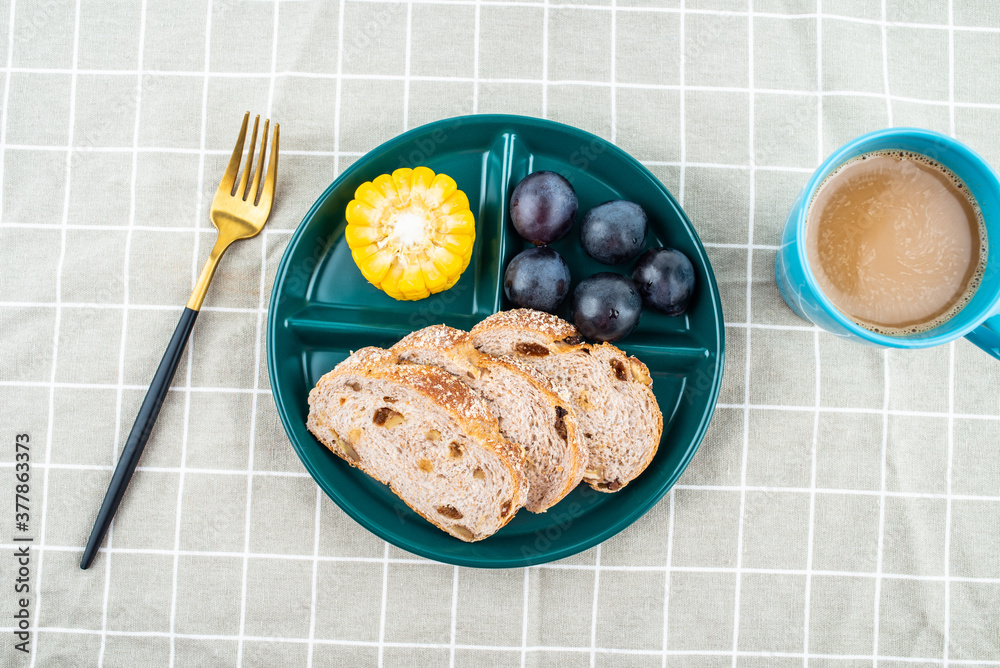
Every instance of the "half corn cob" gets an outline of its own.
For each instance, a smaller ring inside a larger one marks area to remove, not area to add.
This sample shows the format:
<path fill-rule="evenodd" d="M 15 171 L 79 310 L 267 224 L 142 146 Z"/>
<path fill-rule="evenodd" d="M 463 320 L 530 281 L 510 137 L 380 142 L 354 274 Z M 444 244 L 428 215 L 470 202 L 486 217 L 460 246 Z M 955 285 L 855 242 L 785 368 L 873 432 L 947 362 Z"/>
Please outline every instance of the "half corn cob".
<path fill-rule="evenodd" d="M 413 169 L 401 168 L 360 185 L 346 210 L 347 227 L 345 235 L 355 262 L 368 281 L 396 300 L 416 300 L 452 288 L 470 262 L 475 236 L 475 222 L 467 197 L 452 178 L 421 166 Z"/>

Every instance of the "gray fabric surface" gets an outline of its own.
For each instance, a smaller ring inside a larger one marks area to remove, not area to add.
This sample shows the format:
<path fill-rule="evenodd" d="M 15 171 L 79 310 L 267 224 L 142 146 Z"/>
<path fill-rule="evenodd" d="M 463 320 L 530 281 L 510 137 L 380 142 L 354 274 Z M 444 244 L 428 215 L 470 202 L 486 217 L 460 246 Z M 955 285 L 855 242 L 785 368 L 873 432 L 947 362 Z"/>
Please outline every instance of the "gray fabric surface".
<path fill-rule="evenodd" d="M 0 1 L 2 88 L 0 227 L 0 478 L 7 503 L 0 534 L 0 664 L 14 666 L 759 666 L 832 668 L 1000 664 L 1000 365 L 965 341 L 924 352 L 887 352 L 853 346 L 806 326 L 783 305 L 773 284 L 772 267 L 784 215 L 809 173 L 835 147 L 862 132 L 890 125 L 916 125 L 955 135 L 1000 166 L 1000 11 L 992 0 L 609 0 L 490 2 L 91 2 Z M 474 112 L 523 113 L 568 122 L 615 142 L 648 165 L 681 200 L 708 248 L 722 290 L 727 326 L 726 378 L 710 433 L 678 486 L 634 526 L 599 547 L 561 562 L 525 570 L 479 571 L 431 563 L 386 545 L 350 520 L 320 492 L 295 456 L 276 416 L 261 350 L 271 280 L 290 233 L 317 195 L 356 157 L 403 130 L 441 117 Z M 263 235 L 233 247 L 223 261 L 162 414 L 109 537 L 91 571 L 77 565 L 124 437 L 215 234 L 206 212 L 245 108 L 283 124 L 278 203 Z M 31 535 L 31 655 L 14 650 L 13 536 Z M 14 529 L 15 434 L 31 436 L 30 531 Z"/>

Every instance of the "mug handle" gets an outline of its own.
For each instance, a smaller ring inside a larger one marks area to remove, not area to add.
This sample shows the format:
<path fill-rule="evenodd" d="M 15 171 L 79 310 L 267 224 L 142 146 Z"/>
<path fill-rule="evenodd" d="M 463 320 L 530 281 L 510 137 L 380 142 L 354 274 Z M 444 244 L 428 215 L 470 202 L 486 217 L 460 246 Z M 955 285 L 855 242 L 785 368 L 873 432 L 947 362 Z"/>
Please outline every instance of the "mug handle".
<path fill-rule="evenodd" d="M 1000 359 L 1000 313 L 989 318 L 981 325 L 966 335 L 966 338 L 974 344 L 995 358 Z"/>

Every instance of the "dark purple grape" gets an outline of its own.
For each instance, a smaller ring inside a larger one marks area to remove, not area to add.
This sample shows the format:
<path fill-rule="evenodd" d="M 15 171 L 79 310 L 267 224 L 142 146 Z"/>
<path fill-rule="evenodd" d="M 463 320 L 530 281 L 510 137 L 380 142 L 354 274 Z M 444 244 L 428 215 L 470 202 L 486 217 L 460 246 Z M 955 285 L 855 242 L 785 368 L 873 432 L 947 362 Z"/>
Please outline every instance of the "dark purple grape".
<path fill-rule="evenodd" d="M 512 259 L 508 265 L 504 277 L 504 290 L 507 298 L 517 306 L 550 312 L 554 311 L 562 302 L 568 293 L 570 284 L 570 271 L 566 262 L 558 253 L 547 246 L 526 249 Z"/>
<path fill-rule="evenodd" d="M 578 201 L 573 187 L 565 178 L 554 172 L 548 171 L 539 171 L 528 175 L 514 189 L 510 202 L 510 214 L 514 227 L 523 238 L 537 245 L 547 244 L 560 238 L 568 232 L 574 222 L 578 208 Z"/>
<path fill-rule="evenodd" d="M 609 272 L 600 272 L 584 280 L 576 287 L 573 297 L 573 315 L 575 325 L 587 338 L 598 341 L 615 341 L 631 333 L 638 323 L 641 315 L 642 301 L 632 282 L 627 277 Z"/>
<path fill-rule="evenodd" d="M 686 310 L 692 297 L 695 285 L 695 276 L 693 267 L 689 259 L 680 251 L 669 248 L 658 248 L 649 250 L 641 256 L 634 269 L 632 275 L 635 286 L 645 303 L 655 309 L 672 316 L 680 315 Z"/>
<path fill-rule="evenodd" d="M 646 212 L 637 204 L 624 200 L 614 200 L 592 208 L 583 219 L 580 233 L 582 246 L 589 255 L 601 263 L 614 265 L 630 261 L 640 254 L 645 243 L 648 228 Z"/>

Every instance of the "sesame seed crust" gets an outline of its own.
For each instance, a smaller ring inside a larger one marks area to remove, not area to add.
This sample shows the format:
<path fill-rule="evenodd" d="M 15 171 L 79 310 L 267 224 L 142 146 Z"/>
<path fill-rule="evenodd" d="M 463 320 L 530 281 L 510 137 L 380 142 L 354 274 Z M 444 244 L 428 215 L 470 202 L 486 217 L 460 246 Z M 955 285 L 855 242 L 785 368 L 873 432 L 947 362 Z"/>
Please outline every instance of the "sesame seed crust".
<path fill-rule="evenodd" d="M 486 318 L 475 326 L 470 333 L 474 338 L 476 334 L 491 330 L 506 329 L 521 331 L 530 331 L 546 337 L 553 341 L 560 341 L 566 338 L 579 336 L 578 330 L 570 323 L 554 315 L 545 312 L 529 309 L 515 309 L 499 312 Z"/>
<path fill-rule="evenodd" d="M 462 344 L 467 340 L 468 334 L 461 330 L 442 324 L 427 327 L 410 333 L 393 346 L 391 350 L 400 350 L 420 348 L 436 348 L 441 349 L 452 348 Z"/>

